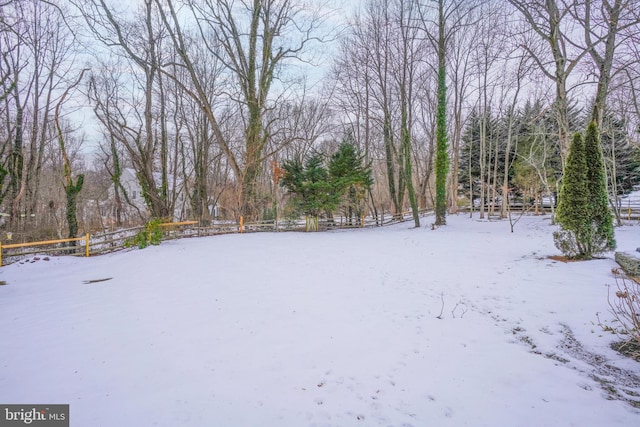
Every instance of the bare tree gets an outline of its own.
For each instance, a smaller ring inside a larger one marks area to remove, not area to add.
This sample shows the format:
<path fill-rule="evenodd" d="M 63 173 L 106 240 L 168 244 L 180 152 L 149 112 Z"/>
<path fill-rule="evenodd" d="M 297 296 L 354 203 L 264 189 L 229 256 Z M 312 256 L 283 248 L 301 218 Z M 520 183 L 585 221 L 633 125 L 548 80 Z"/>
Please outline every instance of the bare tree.
<path fill-rule="evenodd" d="M 517 59 L 517 63 L 512 77 L 509 81 L 513 91 L 511 101 L 507 108 L 507 129 L 503 179 L 501 189 L 502 201 L 500 214 L 501 218 L 506 218 L 508 213 L 510 200 L 509 179 L 509 172 L 512 165 L 512 159 L 510 158 L 512 147 L 515 143 L 516 125 L 516 108 L 520 100 L 521 91 L 523 90 L 524 80 L 530 73 L 531 64 L 527 56 L 522 55 Z"/>
<path fill-rule="evenodd" d="M 380 170 L 380 162 L 386 163 L 384 150 L 380 149 L 380 134 L 376 98 L 373 92 L 376 84 L 376 74 L 373 63 L 360 32 L 364 28 L 358 23 L 365 18 L 360 14 L 350 26 L 351 31 L 341 39 L 339 52 L 334 59 L 331 76 L 331 94 L 329 100 L 336 112 L 336 118 L 340 125 L 354 136 L 367 164 L 375 164 L 374 171 Z M 385 206 L 387 201 L 391 199 L 388 194 L 384 197 L 376 197 L 377 193 L 385 194 L 380 189 L 382 180 L 387 182 L 387 192 L 391 195 L 391 188 L 395 194 L 395 180 L 389 181 L 385 172 L 384 176 L 380 176 L 368 190 L 369 204 L 370 209 L 377 221 L 379 208 Z M 395 213 L 397 207 L 393 204 Z"/>
<path fill-rule="evenodd" d="M 4 116 L 7 124 L 5 142 L 11 141 L 9 146 L 5 145 L 2 149 L 8 156 L 5 169 L 9 177 L 8 202 L 12 222 L 16 225 L 37 218 L 42 206 L 39 192 L 46 148 L 55 140 L 52 116 L 55 105 L 64 87 L 68 85 L 67 76 L 75 66 L 76 54 L 76 41 L 65 21 L 65 10 L 52 2 L 30 1 L 7 1 L 1 9 L 0 18 L 2 45 L 6 47 L 2 55 Z"/>
<path fill-rule="evenodd" d="M 436 94 L 436 86 L 443 80 L 438 78 L 438 36 L 439 8 L 415 2 L 398 1 L 394 2 L 371 1 L 366 4 L 363 12 L 356 16 L 349 35 L 345 40 L 336 64 L 336 76 L 339 81 L 340 93 L 346 95 L 340 107 L 347 109 L 349 120 L 359 122 L 358 129 L 362 128 L 369 146 L 378 148 L 385 165 L 382 177 L 386 180 L 393 213 L 400 213 L 407 195 L 413 211 L 417 212 L 418 194 L 421 206 L 428 207 L 427 196 L 430 192 L 435 150 L 434 140 L 438 129 L 436 117 L 438 100 L 443 98 Z M 452 68 L 456 79 L 456 96 L 455 111 L 457 135 L 453 150 L 456 161 L 464 116 L 465 95 L 470 87 L 472 47 L 451 52 L 451 56 L 458 55 L 455 63 L 447 55 L 441 56 L 447 68 Z M 442 11 L 449 21 L 443 25 L 443 38 L 449 44 L 459 35 L 458 42 L 463 39 L 461 29 L 471 28 L 478 19 L 471 11 L 477 3 L 456 2 L 455 5 L 442 3 Z M 447 116 L 446 95 L 445 102 L 441 104 L 442 115 Z M 417 183 L 417 193 L 413 204 L 411 193 Z M 446 74 L 440 73 L 444 80 L 441 89 L 446 86 Z M 441 134 L 447 135 L 445 127 L 440 126 Z M 448 155 L 447 144 L 441 151 Z M 464 70 L 458 70 L 457 65 L 463 65 Z M 376 140 L 376 133 L 382 141 Z M 373 168 L 382 172 L 383 168 Z"/>
<path fill-rule="evenodd" d="M 360 140 L 364 140 L 364 152 L 367 159 L 379 160 L 373 167 L 386 182 L 387 201 L 393 214 L 399 216 L 404 210 L 405 199 L 409 202 L 415 226 L 419 227 L 418 194 L 424 194 L 431 169 L 429 155 L 423 156 L 428 147 L 418 146 L 417 141 L 426 144 L 424 123 L 416 126 L 424 117 L 425 103 L 419 100 L 421 96 L 428 96 L 428 62 L 425 58 L 425 53 L 428 49 L 416 24 L 417 14 L 416 2 L 399 0 L 395 1 L 371 1 L 366 4 L 363 12 L 356 16 L 348 34 L 342 41 L 340 52 L 334 66 L 334 75 L 338 83 L 339 107 L 347 112 L 345 120 Z M 375 189 L 370 194 L 372 200 Z"/>
<path fill-rule="evenodd" d="M 169 193 L 169 163 L 167 141 L 167 133 L 166 96 L 160 70 L 165 56 L 170 56 L 170 51 L 163 43 L 164 34 L 159 22 L 153 0 L 144 0 L 140 8 L 133 17 L 128 19 L 116 15 L 113 9 L 103 0 L 74 0 L 95 38 L 102 42 L 105 47 L 111 49 L 137 71 L 133 76 L 133 84 L 140 93 L 139 98 L 133 102 L 140 103 L 142 114 L 132 109 L 129 117 L 123 115 L 121 111 L 115 114 L 100 98 L 102 94 L 98 91 L 93 91 L 95 103 L 101 103 L 102 107 L 97 110 L 103 113 L 102 121 L 111 120 L 110 131 L 119 128 L 119 142 L 123 144 L 131 158 L 152 217 L 165 218 L 173 216 L 172 197 Z M 133 125 L 131 121 L 138 122 L 139 126 Z M 160 166 L 156 175 L 156 164 Z M 118 103 L 111 103 L 114 108 Z"/>
<path fill-rule="evenodd" d="M 496 200 L 495 193 L 497 166 L 489 161 L 493 157 L 497 161 L 499 146 L 497 139 L 491 137 L 494 133 L 488 129 L 493 125 L 492 118 L 495 99 L 503 86 L 504 78 L 503 53 L 506 49 L 506 39 L 501 29 L 506 22 L 500 19 L 503 15 L 491 5 L 485 9 L 484 4 L 479 10 L 481 15 L 485 15 L 482 21 L 478 23 L 479 30 L 476 37 L 475 52 L 475 60 L 477 71 L 478 108 L 480 112 L 480 137 L 479 141 L 480 161 L 480 180 L 481 184 L 480 201 L 480 218 L 484 218 L 485 206 L 489 204 L 489 216 L 493 213 Z"/>
<path fill-rule="evenodd" d="M 401 116 L 400 125 L 401 157 L 407 190 L 408 199 L 410 204 L 415 227 L 420 228 L 418 204 L 414 187 L 412 153 L 413 126 L 414 80 L 417 73 L 418 53 L 421 50 L 417 35 L 417 28 L 414 24 L 416 11 L 411 1 L 402 1 L 398 2 L 398 20 L 400 35 L 398 48 L 400 55 L 399 71 L 396 75 L 399 92 Z"/>
<path fill-rule="evenodd" d="M 586 48 L 593 62 L 597 81 L 597 86 L 591 118 L 601 128 L 612 76 L 615 71 L 614 62 L 617 51 L 621 44 L 632 42 L 633 37 L 637 35 L 640 29 L 640 6 L 636 0 L 585 0 L 581 2 L 573 2 L 570 12 L 572 16 L 582 27 L 584 31 L 584 40 Z"/>
<path fill-rule="evenodd" d="M 78 231 L 77 210 L 77 199 L 79 194 L 83 187 L 84 181 L 84 174 L 78 174 L 75 181 L 73 179 L 71 162 L 65 144 L 65 136 L 62 128 L 60 124 L 60 111 L 62 106 L 70 91 L 79 85 L 86 70 L 82 70 L 76 81 L 66 89 L 55 107 L 55 122 L 60 150 L 63 160 L 64 180 L 63 185 L 66 196 L 66 217 L 68 225 L 69 238 L 73 238 L 77 236 Z"/>
<path fill-rule="evenodd" d="M 572 30 L 572 25 L 570 21 L 573 2 L 565 2 L 561 0 L 560 4 L 555 0 L 508 0 L 516 8 L 530 27 L 544 44 L 546 48 L 541 52 L 533 46 L 522 45 L 527 51 L 543 73 L 555 83 L 556 93 L 556 109 L 560 149 L 563 165 L 568 151 L 571 134 L 569 115 L 568 78 L 589 51 L 574 40 L 575 36 Z"/>
<path fill-rule="evenodd" d="M 134 111 L 139 103 L 138 98 L 126 92 L 127 84 L 117 60 L 109 61 L 105 60 L 100 68 L 92 72 L 90 77 L 88 94 L 95 116 L 102 126 L 103 140 L 99 147 L 102 153 L 101 160 L 104 167 L 109 173 L 114 189 L 114 208 L 115 226 L 122 227 L 129 205 L 137 213 L 137 219 L 145 220 L 146 216 L 131 199 L 121 182 L 121 178 L 128 161 L 127 153 L 130 149 L 131 142 L 139 138 L 141 125 Z"/>
<path fill-rule="evenodd" d="M 180 66 L 184 67 L 190 78 L 188 93 L 200 102 L 210 121 L 216 141 L 224 152 L 237 180 L 239 214 L 255 218 L 260 211 L 257 182 L 264 165 L 264 152 L 270 137 L 264 122 L 266 112 L 273 107 L 274 101 L 273 87 L 275 82 L 283 83 L 278 100 L 287 96 L 289 81 L 283 79 L 285 65 L 298 61 L 305 61 L 305 53 L 313 42 L 322 40 L 317 34 L 322 20 L 319 7 L 314 10 L 306 9 L 292 1 L 254 0 L 241 5 L 229 0 L 190 0 L 186 2 L 206 49 L 223 64 L 230 77 L 232 83 L 228 88 L 229 99 L 239 106 L 238 110 L 243 120 L 244 145 L 235 150 L 221 132 L 215 107 L 216 100 L 205 89 L 205 83 L 196 71 L 193 55 L 186 42 L 187 35 L 177 14 L 173 0 L 155 0 L 160 8 L 163 21 L 167 28 L 180 59 Z"/>
<path fill-rule="evenodd" d="M 461 28 L 471 25 L 473 21 L 466 19 L 481 2 L 459 0 L 447 2 L 443 0 L 438 0 L 434 2 L 420 2 L 420 24 L 426 38 L 432 45 L 437 55 L 437 99 L 436 122 L 436 156 L 435 160 L 436 180 L 435 187 L 436 195 L 435 199 L 436 225 L 446 225 L 447 197 L 447 179 L 450 166 L 448 133 L 447 126 L 447 60 L 452 38 Z"/>
<path fill-rule="evenodd" d="M 477 90 L 472 84 L 474 75 L 477 71 L 473 57 L 476 48 L 477 38 L 481 29 L 474 14 L 469 14 L 465 17 L 474 25 L 466 25 L 452 35 L 450 53 L 448 60 L 451 93 L 450 102 L 452 110 L 451 117 L 451 168 L 449 176 L 448 203 L 450 213 L 455 214 L 458 210 L 458 194 L 460 151 L 463 130 L 465 126 L 469 104 L 475 104 L 471 99 L 472 91 Z"/>

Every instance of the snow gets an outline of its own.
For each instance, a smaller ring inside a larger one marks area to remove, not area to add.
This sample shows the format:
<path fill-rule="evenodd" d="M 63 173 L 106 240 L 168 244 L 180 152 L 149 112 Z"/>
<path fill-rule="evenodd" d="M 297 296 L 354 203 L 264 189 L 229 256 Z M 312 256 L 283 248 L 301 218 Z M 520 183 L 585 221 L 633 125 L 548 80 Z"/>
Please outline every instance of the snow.
<path fill-rule="evenodd" d="M 607 284 L 614 284 L 612 256 L 589 262 L 562 263 L 547 258 L 558 253 L 553 244 L 549 217 L 523 217 L 511 234 L 507 221 L 485 221 L 450 215 L 447 227 L 411 229 L 408 222 L 390 227 L 315 233 L 260 233 L 165 241 L 160 246 L 89 258 L 61 257 L 3 267 L 0 271 L 0 320 L 0 403 L 70 403 L 72 426 L 605 426 L 640 426 L 640 411 L 628 402 L 640 399 L 640 364 L 609 349 L 610 343 L 619 339 L 600 328 L 596 314 L 605 325 L 612 325 L 607 303 Z M 617 229 L 618 249 L 633 251 L 638 245 L 638 227 L 628 226 Z M 112 280 L 88 284 L 82 281 L 104 278 Z"/>
<path fill-rule="evenodd" d="M 619 197 L 619 201 L 623 207 L 624 207 L 629 204 L 635 204 L 640 203 L 640 190 L 636 190 Z"/>

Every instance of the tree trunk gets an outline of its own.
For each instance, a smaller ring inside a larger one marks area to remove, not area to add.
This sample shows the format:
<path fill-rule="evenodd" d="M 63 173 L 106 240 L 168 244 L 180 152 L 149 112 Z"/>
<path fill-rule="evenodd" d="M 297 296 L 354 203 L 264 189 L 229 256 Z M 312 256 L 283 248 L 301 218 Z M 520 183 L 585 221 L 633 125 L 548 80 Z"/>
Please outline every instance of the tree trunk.
<path fill-rule="evenodd" d="M 448 148 L 446 122 L 446 104 L 447 100 L 446 89 L 446 48 L 444 6 L 444 0 L 438 0 L 438 42 L 437 46 L 438 64 L 437 112 L 436 123 L 436 188 L 435 225 L 446 225 L 446 190 L 447 176 L 449 167 Z"/>
<path fill-rule="evenodd" d="M 387 176 L 387 181 L 389 193 L 392 204 L 392 212 L 394 216 L 401 215 L 402 211 L 401 200 L 399 196 L 399 192 L 396 186 L 396 180 L 394 148 L 393 132 L 391 128 L 391 119 L 389 113 L 385 111 L 384 115 L 383 132 L 385 155 L 385 161 Z"/>
<path fill-rule="evenodd" d="M 18 95 L 16 91 L 16 103 L 17 107 L 15 133 L 14 142 L 9 164 L 9 169 L 10 181 L 9 185 L 10 189 L 10 201 L 11 207 L 10 220 L 12 224 L 17 225 L 20 219 L 20 204 L 23 194 L 24 182 L 23 184 L 24 172 L 23 137 L 23 129 L 24 111 L 19 102 Z"/>

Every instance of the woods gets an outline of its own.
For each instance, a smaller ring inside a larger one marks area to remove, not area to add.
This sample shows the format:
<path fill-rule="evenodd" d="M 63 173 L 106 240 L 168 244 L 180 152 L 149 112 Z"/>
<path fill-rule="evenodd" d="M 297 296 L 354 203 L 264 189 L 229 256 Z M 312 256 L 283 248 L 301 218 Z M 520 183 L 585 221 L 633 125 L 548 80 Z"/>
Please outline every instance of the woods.
<path fill-rule="evenodd" d="M 479 212 L 480 217 L 507 217 L 511 205 L 534 212 L 542 207 L 554 208 L 567 173 L 571 136 L 595 123 L 607 196 L 597 202 L 621 220 L 617 198 L 640 184 L 640 108 L 636 96 L 640 87 L 640 5 L 631 0 L 547 1 L 491 0 L 367 0 L 353 7 L 330 2 L 287 0 L 140 0 L 127 5 L 107 0 L 5 0 L 0 2 L 0 227 L 19 236 L 50 238 L 141 224 L 153 219 L 194 219 L 206 224 L 217 219 L 266 219 L 294 213 L 315 217 L 340 215 L 351 220 L 366 215 L 413 213 L 414 226 L 420 227 L 419 209 L 435 209 L 437 226 L 446 224 L 446 216 L 463 210 Z M 301 205 L 302 186 L 332 181 L 321 207 Z M 301 175 L 320 173 L 319 180 L 297 180 Z M 344 171 L 361 175 L 356 181 Z"/>

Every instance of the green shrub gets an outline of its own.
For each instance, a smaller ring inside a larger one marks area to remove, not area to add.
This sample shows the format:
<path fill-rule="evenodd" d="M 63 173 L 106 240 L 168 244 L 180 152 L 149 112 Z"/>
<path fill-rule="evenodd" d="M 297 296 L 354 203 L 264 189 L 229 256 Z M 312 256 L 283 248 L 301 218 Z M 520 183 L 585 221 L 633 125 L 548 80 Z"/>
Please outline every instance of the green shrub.
<path fill-rule="evenodd" d="M 133 238 L 129 239 L 125 242 L 125 247 L 138 246 L 139 249 L 143 249 L 150 245 L 159 245 L 161 241 L 163 233 L 160 227 L 161 221 L 160 219 L 152 219 L 147 223 L 141 231 L 136 234 Z"/>
<path fill-rule="evenodd" d="M 580 258 L 581 254 L 581 250 L 575 234 L 566 230 L 561 229 L 553 233 L 553 236 L 555 245 L 566 257 L 574 259 L 576 258 Z"/>
<path fill-rule="evenodd" d="M 588 125 L 584 140 L 580 134 L 575 134 L 574 139 L 570 147 L 565 167 L 562 187 L 560 191 L 558 208 L 556 212 L 556 220 L 562 231 L 554 233 L 555 246 L 566 255 L 573 258 L 590 259 L 597 254 L 615 249 L 616 244 L 614 236 L 613 218 L 608 206 L 608 196 L 606 187 L 605 172 L 599 134 L 596 124 L 593 122 Z"/>
<path fill-rule="evenodd" d="M 607 190 L 604 163 L 599 133 L 595 122 L 591 122 L 588 127 L 585 136 L 585 155 L 587 163 L 587 186 L 589 193 L 589 216 L 593 230 L 593 238 L 591 244 L 593 253 L 601 253 L 615 249 L 616 246 L 612 212 L 609 208 L 608 194 Z"/>
<path fill-rule="evenodd" d="M 589 209 L 589 194 L 587 184 L 587 162 L 584 141 L 580 133 L 576 133 L 570 146 L 564 173 L 563 182 L 560 191 L 558 207 L 556 213 L 556 220 L 562 230 L 553 234 L 556 247 L 563 252 L 566 256 L 578 258 L 587 258 L 591 257 Z"/>

